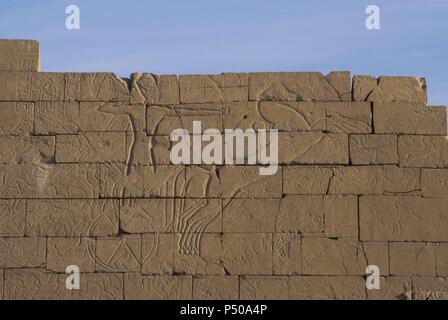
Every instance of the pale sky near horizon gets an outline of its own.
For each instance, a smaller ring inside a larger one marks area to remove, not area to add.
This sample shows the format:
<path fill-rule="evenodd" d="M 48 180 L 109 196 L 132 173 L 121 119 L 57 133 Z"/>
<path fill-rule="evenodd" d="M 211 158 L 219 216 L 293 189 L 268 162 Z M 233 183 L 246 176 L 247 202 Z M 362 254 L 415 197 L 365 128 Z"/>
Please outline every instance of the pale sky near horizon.
<path fill-rule="evenodd" d="M 444 0 L 323 0 L 319 1 L 299 0 L 148 0 L 144 1 L 86 0 L 11 0 L 0 5 L 0 39 L 34 39 L 40 42 L 42 71 L 110 71 L 127 78 L 133 72 L 149 72 L 167 74 L 273 71 L 318 71 L 325 73 L 334 70 L 350 70 L 352 74 L 387 75 L 408 75 L 425 77 L 428 83 L 429 103 L 433 105 L 448 105 L 448 21 L 448 1 Z M 72 4 L 78 5 L 81 12 L 81 30 L 70 31 L 65 28 L 65 8 Z M 365 7 L 374 4 L 381 9 L 381 30 L 368 31 L 364 24 L 366 18 Z"/>

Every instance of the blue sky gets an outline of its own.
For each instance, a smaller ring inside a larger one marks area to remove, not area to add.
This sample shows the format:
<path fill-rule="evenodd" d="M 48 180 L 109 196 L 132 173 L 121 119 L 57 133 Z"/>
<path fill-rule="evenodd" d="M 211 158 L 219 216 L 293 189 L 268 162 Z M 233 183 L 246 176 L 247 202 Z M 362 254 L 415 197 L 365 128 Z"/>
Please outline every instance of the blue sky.
<path fill-rule="evenodd" d="M 334 70 L 350 70 L 352 74 L 425 76 L 428 82 L 430 103 L 434 105 L 448 105 L 448 0 L 369 0 L 323 0 L 319 1 L 301 0 L 120 0 L 41 0 L 37 1 L 25 0 L 4 0 L 0 6 L 0 38 L 21 38 L 39 40 L 41 48 L 41 63 L 43 71 L 111 71 L 127 78 L 132 72 L 148 72 L 168 74 L 268 71 L 319 71 L 325 73 Z M 373 3 L 381 8 L 381 30 L 371 32 L 365 28 L 365 8 Z M 71 4 L 79 5 L 81 13 L 81 30 L 70 31 L 65 28 L 65 7 Z"/>

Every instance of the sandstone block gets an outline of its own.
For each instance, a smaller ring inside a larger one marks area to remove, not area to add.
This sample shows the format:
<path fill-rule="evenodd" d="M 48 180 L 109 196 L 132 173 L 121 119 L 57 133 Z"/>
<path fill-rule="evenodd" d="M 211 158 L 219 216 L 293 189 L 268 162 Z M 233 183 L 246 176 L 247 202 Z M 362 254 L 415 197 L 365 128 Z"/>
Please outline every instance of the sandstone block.
<path fill-rule="evenodd" d="M 358 208 L 357 197 L 353 196 L 326 196 L 323 198 L 324 210 L 324 228 L 325 236 L 338 238 L 343 237 L 349 237 L 358 238 Z"/>
<path fill-rule="evenodd" d="M 112 73 L 80 73 L 80 97 L 81 101 L 107 101 L 111 102 L 124 101 L 130 102 L 130 93 L 128 88 L 128 84 L 126 81 Z"/>
<path fill-rule="evenodd" d="M 98 166 L 90 164 L 44 164 L 37 165 L 29 165 L 25 164 L 15 165 L 0 165 L 0 177 L 5 183 L 0 192 L 0 198 L 98 198 Z"/>
<path fill-rule="evenodd" d="M 249 76 L 249 100 L 288 101 L 342 101 L 341 95 L 325 77 L 321 73 L 313 72 L 286 72 L 282 73 L 251 73 Z M 333 75 L 331 80 L 335 81 Z"/>
<path fill-rule="evenodd" d="M 437 275 L 440 276 L 448 276 L 448 243 L 440 243 L 436 245 L 436 263 Z"/>
<path fill-rule="evenodd" d="M 333 176 L 329 183 L 328 194 L 382 194 L 384 189 L 382 167 L 378 166 L 354 166 L 352 167 L 337 167 L 333 168 Z"/>
<path fill-rule="evenodd" d="M 367 260 L 366 255 L 361 246 L 356 240 L 346 239 L 332 240 L 334 239 L 304 238 L 302 241 L 302 268 L 303 274 L 310 275 L 364 275 L 367 264 Z"/>
<path fill-rule="evenodd" d="M 29 200 L 27 203 L 27 209 L 26 232 L 27 236 L 67 237 L 87 237 L 117 235 L 118 231 L 118 221 L 119 209 L 117 200 L 80 200 L 71 199 L 67 200 Z"/>
<path fill-rule="evenodd" d="M 272 235 L 263 233 L 249 234 L 243 233 L 218 235 L 220 234 L 176 234 L 175 269 L 176 273 L 194 274 L 201 275 L 268 274 L 272 274 L 273 270 L 272 261 L 273 261 L 272 246 Z"/>
<path fill-rule="evenodd" d="M 25 224 L 26 200 L 0 200 L 0 237 L 23 237 L 25 234 Z"/>
<path fill-rule="evenodd" d="M 222 244 L 224 251 L 222 259 L 222 262 L 230 274 L 272 274 L 273 270 L 273 266 L 272 264 L 273 258 L 272 245 L 273 241 L 272 234 L 266 234 L 260 233 L 258 234 L 224 234 L 222 240 Z"/>
<path fill-rule="evenodd" d="M 380 272 L 381 276 L 389 275 L 389 246 L 388 242 L 362 242 L 360 244 L 366 256 L 367 261 L 368 265 L 374 265 L 378 267 Z"/>
<path fill-rule="evenodd" d="M 448 300 L 448 278 L 434 277 L 429 277 L 424 276 L 420 277 L 412 277 L 413 291 L 413 296 L 414 300 Z"/>
<path fill-rule="evenodd" d="M 248 74 L 243 74 L 229 73 L 231 74 L 211 75 L 187 75 L 179 76 L 180 94 L 180 101 L 182 104 L 197 103 L 224 102 L 247 101 L 248 97 Z"/>
<path fill-rule="evenodd" d="M 427 101 L 426 82 L 424 78 L 410 77 L 396 77 L 384 76 L 377 79 L 367 76 L 353 76 L 353 97 L 355 101 L 391 102 L 398 102 L 402 101 L 416 103 L 421 103 L 425 104 Z"/>
<path fill-rule="evenodd" d="M 324 131 L 326 128 L 325 107 L 325 103 L 313 102 L 279 102 L 263 101 L 257 102 L 253 101 L 245 102 L 236 102 L 226 103 L 224 111 L 223 121 L 225 129 L 233 129 L 238 128 L 244 130 L 251 128 L 255 130 L 264 129 L 270 129 L 274 128 L 281 132 L 314 131 Z"/>
<path fill-rule="evenodd" d="M 365 102 L 337 102 L 333 103 L 325 103 L 326 122 L 327 131 L 333 133 L 372 133 L 371 122 L 372 117 L 370 104 Z"/>
<path fill-rule="evenodd" d="M 4 298 L 10 300 L 62 300 L 69 299 L 71 291 L 66 289 L 65 282 L 67 275 L 63 274 L 47 273 L 45 269 L 10 269 L 5 271 Z"/>
<path fill-rule="evenodd" d="M 382 164 L 398 164 L 398 156 L 397 135 L 350 135 L 350 140 L 349 144 L 350 148 L 350 159 L 352 164 L 357 165 Z"/>
<path fill-rule="evenodd" d="M 308 133 L 279 133 L 279 163 L 284 164 L 349 164 L 348 137 L 349 136 L 342 134 Z"/>
<path fill-rule="evenodd" d="M 193 278 L 193 299 L 198 300 L 237 300 L 239 296 L 239 281 L 237 276 L 201 276 Z"/>
<path fill-rule="evenodd" d="M 155 275 L 172 274 L 174 266 L 174 234 L 170 233 L 152 233 L 150 234 L 142 234 L 142 263 L 141 274 L 153 274 Z"/>
<path fill-rule="evenodd" d="M 301 263 L 302 261 L 301 236 L 295 233 L 275 233 L 273 236 L 273 244 L 274 266 L 274 275 L 296 275 L 301 273 L 302 268 Z"/>
<path fill-rule="evenodd" d="M 365 282 L 362 277 L 354 276 L 337 276 L 333 277 L 321 276 L 272 276 L 268 277 L 253 276 L 249 277 L 240 277 L 240 299 L 245 300 L 251 299 L 262 300 L 322 300 L 326 299 L 349 300 L 360 300 L 366 298 L 365 287 Z"/>
<path fill-rule="evenodd" d="M 435 199 L 423 198 L 412 196 L 361 196 L 359 201 L 360 233 L 361 240 L 372 241 L 447 241 L 448 235 L 446 231 L 448 227 L 448 222 L 446 218 L 446 213 L 447 199 Z"/>
<path fill-rule="evenodd" d="M 45 266 L 46 260 L 46 238 L 0 238 L 0 268 L 24 268 L 41 267 Z"/>
<path fill-rule="evenodd" d="M 192 276 L 142 276 L 137 273 L 129 273 L 124 275 L 124 296 L 126 300 L 184 300 L 192 298 Z"/>
<path fill-rule="evenodd" d="M 413 193 L 420 194 L 421 187 L 420 178 L 420 169 L 410 168 L 403 168 L 392 165 L 386 165 L 382 167 L 383 171 L 383 186 L 385 194 L 394 194 Z"/>
<path fill-rule="evenodd" d="M 87 132 L 77 135 L 56 135 L 56 162 L 61 163 L 71 163 L 75 162 L 84 163 L 96 163 L 119 162 L 124 163 L 127 159 L 127 154 L 125 146 L 125 133 L 121 132 L 103 132 L 99 133 L 93 132 Z"/>
<path fill-rule="evenodd" d="M 235 232 L 254 233 L 263 232 L 275 232 L 276 221 L 279 211 L 280 203 L 280 199 L 228 199 L 223 201 L 223 232 Z"/>
<path fill-rule="evenodd" d="M 0 163 L 5 164 L 16 164 L 20 163 L 37 164 L 53 162 L 55 153 L 55 141 L 54 137 L 45 137 L 41 136 L 37 137 L 25 136 L 0 136 Z"/>
<path fill-rule="evenodd" d="M 146 107 L 143 105 L 129 105 L 125 102 L 81 102 L 79 106 L 79 126 L 81 131 L 85 131 L 94 132 L 98 131 L 119 132 L 124 132 L 143 131 L 146 127 L 146 120 L 145 113 Z"/>
<path fill-rule="evenodd" d="M 342 101 L 351 101 L 352 97 L 351 90 L 351 85 L 350 72 L 344 71 L 337 71 L 335 72 L 331 72 L 325 77 L 328 81 L 338 93 L 341 98 Z"/>
<path fill-rule="evenodd" d="M 447 137 L 442 136 L 402 135 L 398 137 L 398 149 L 400 161 L 400 166 L 405 167 L 434 167 L 436 168 L 448 166 L 448 141 Z"/>
<path fill-rule="evenodd" d="M 422 196 L 427 197 L 444 198 L 448 197 L 448 169 L 421 169 L 421 178 Z"/>
<path fill-rule="evenodd" d="M 78 300 L 82 299 L 95 300 L 117 300 L 122 299 L 123 293 L 123 276 L 119 274 L 107 274 L 103 273 L 89 274 L 81 274 L 80 283 L 80 290 L 67 290 L 65 284 L 67 275 L 63 274 L 49 273 L 42 269 L 12 269 L 5 272 L 5 298 L 15 300 Z"/>
<path fill-rule="evenodd" d="M 326 194 L 328 189 L 329 184 L 333 174 L 332 168 L 326 167 L 286 166 L 282 168 L 284 172 L 283 177 L 283 192 L 286 194 Z"/>
<path fill-rule="evenodd" d="M 54 272 L 65 273 L 66 267 L 70 265 L 76 265 L 82 273 L 93 273 L 95 270 L 95 239 L 91 238 L 85 238 L 75 237 L 73 238 L 49 238 L 47 241 L 47 270 Z"/>
<path fill-rule="evenodd" d="M 390 253 L 390 271 L 391 275 L 421 275 L 436 276 L 436 267 L 435 263 L 436 259 L 435 252 L 435 245 L 433 244 L 411 242 L 413 243 L 401 242 L 393 242 L 389 243 Z"/>
<path fill-rule="evenodd" d="M 147 125 L 146 131 L 150 135 L 164 135 L 169 136 L 173 130 L 182 128 L 188 130 L 189 134 L 193 134 L 193 121 L 201 121 L 201 131 L 202 133 L 207 129 L 213 128 L 223 132 L 222 124 L 223 104 L 219 103 L 208 103 L 206 104 L 176 105 L 168 105 L 164 106 L 158 105 L 152 105 L 147 107 L 146 115 Z"/>
<path fill-rule="evenodd" d="M 32 40 L 1 40 L 0 45 L 0 71 L 8 70 L 27 71 L 31 71 L 38 72 L 40 68 L 39 47 L 39 42 Z"/>
<path fill-rule="evenodd" d="M 72 290 L 70 299 L 75 300 L 122 300 L 124 288 L 123 287 L 123 274 L 103 273 L 89 273 L 87 274 L 81 274 L 80 290 Z M 67 278 L 65 274 L 63 279 Z"/>
<path fill-rule="evenodd" d="M 140 272 L 141 266 L 141 235 L 127 235 L 116 238 L 97 238 L 96 243 L 96 265 L 95 270 L 99 272 Z"/>
<path fill-rule="evenodd" d="M 68 101 L 79 100 L 79 79 L 76 74 L 66 73 L 34 72 L 20 72 L 15 75 L 10 73 L 9 77 L 18 79 L 9 85 L 9 100 L 24 101 L 41 101 L 45 102 Z"/>
<path fill-rule="evenodd" d="M 33 128 L 34 106 L 32 103 L 10 102 L 0 102 L 0 110 L 2 110 L 2 120 L 0 123 L 0 135 L 29 135 L 33 133 Z M 1 71 L 0 73 L 0 82 L 1 80 Z M 0 93 L 1 96 L 1 90 Z"/>
<path fill-rule="evenodd" d="M 158 104 L 164 105 L 165 104 L 179 104 L 179 83 L 177 75 L 158 75 L 147 73 L 133 73 L 131 76 L 131 104 L 141 104 L 145 105 Z"/>
<path fill-rule="evenodd" d="M 188 197 L 204 197 L 230 199 L 235 198 L 259 199 L 270 198 L 280 198 L 282 194 L 281 188 L 282 182 L 280 166 L 274 175 L 260 175 L 259 166 L 225 166 L 223 167 L 217 167 L 216 171 L 205 167 L 187 167 L 186 174 L 186 193 Z"/>
<path fill-rule="evenodd" d="M 223 251 L 222 238 L 220 234 L 202 233 L 192 233 L 188 234 L 175 234 L 174 253 L 174 274 L 202 275 L 223 275 L 228 274 L 222 261 Z"/>
<path fill-rule="evenodd" d="M 322 233 L 324 229 L 324 209 L 323 211 L 324 202 L 322 196 L 304 195 L 289 195 L 281 198 L 279 213 L 276 218 L 276 231 L 279 232 L 314 233 Z"/>
<path fill-rule="evenodd" d="M 414 104 L 407 102 L 397 102 L 395 103 L 374 103 L 373 108 L 373 113 L 375 133 L 402 134 L 442 135 L 447 135 L 447 126 L 446 107 L 428 107 L 423 104 Z"/>
<path fill-rule="evenodd" d="M 411 277 L 403 277 L 392 276 L 388 277 L 380 277 L 380 290 L 367 290 L 367 298 L 370 300 L 411 300 L 412 294 Z"/>
<path fill-rule="evenodd" d="M 137 198 L 146 197 L 151 198 L 158 197 L 169 198 L 185 196 L 185 171 L 183 167 L 179 166 L 158 166 L 154 167 L 148 166 L 127 166 L 123 164 L 104 164 L 101 168 L 101 176 L 100 191 L 101 197 L 112 198 L 120 197 L 129 198 Z"/>
<path fill-rule="evenodd" d="M 34 123 L 34 134 L 38 135 L 61 134 L 74 134 L 78 133 L 80 129 L 79 116 L 79 106 L 78 102 L 59 102 L 35 102 Z"/>

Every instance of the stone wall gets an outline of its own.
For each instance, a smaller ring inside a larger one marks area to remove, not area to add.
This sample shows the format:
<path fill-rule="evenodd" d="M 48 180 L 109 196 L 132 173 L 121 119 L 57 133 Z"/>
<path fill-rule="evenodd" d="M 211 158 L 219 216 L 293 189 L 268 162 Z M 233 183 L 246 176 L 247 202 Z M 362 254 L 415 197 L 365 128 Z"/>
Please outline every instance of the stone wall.
<path fill-rule="evenodd" d="M 128 80 L 109 73 L 40 73 L 38 43 L 31 41 L 0 41 L 0 299 L 412 299 L 448 299 L 448 148 L 445 107 L 427 107 L 426 80 L 413 77 L 387 77 L 351 76 L 348 72 L 317 73 L 307 72 L 169 76 L 135 72 Z M 259 165 L 174 165 L 170 162 L 171 132 L 177 128 L 192 129 L 192 121 L 201 121 L 203 129 L 278 129 L 279 169 L 274 175 L 260 176 Z M 381 276 L 380 290 L 366 289 L 366 268 L 369 264 L 378 266 Z M 67 290 L 65 268 L 74 264 L 80 268 L 80 290 Z"/>

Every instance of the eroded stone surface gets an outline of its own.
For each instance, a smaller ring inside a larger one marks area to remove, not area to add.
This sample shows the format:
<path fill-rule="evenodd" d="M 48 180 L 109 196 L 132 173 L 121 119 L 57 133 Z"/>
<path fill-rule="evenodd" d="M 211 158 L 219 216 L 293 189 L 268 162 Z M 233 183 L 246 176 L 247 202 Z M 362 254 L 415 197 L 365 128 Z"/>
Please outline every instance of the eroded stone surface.
<path fill-rule="evenodd" d="M 79 106 L 78 102 L 36 102 L 34 109 L 35 109 L 34 118 L 34 128 L 33 133 L 37 135 L 64 134 L 74 134 L 78 133 L 80 129 L 79 110 Z"/>
<path fill-rule="evenodd" d="M 46 238 L 0 238 L 0 268 L 24 268 L 43 267 L 46 263 Z"/>
<path fill-rule="evenodd" d="M 349 143 L 350 147 L 350 157 L 351 163 L 355 165 L 384 164 L 398 164 L 398 156 L 397 135 L 350 135 L 350 139 Z"/>
<path fill-rule="evenodd" d="M 238 277 L 234 276 L 201 276 L 193 278 L 193 299 L 198 300 L 237 300 L 239 295 Z"/>
<path fill-rule="evenodd" d="M 143 276 L 137 273 L 129 273 L 124 275 L 124 298 L 128 300 L 161 300 L 165 299 L 172 300 L 184 300 L 192 298 L 192 276 Z"/>
<path fill-rule="evenodd" d="M 337 133 L 368 133 L 372 132 L 371 123 L 371 119 L 372 117 L 370 104 L 365 102 L 353 102 L 351 103 L 326 103 L 325 106 L 327 129 L 328 132 Z"/>
<path fill-rule="evenodd" d="M 411 196 L 361 196 L 359 201 L 360 229 L 360 240 L 375 241 L 447 241 L 448 235 L 446 231 L 448 227 L 448 221 L 446 218 L 446 207 L 448 199 L 430 199 Z"/>
<path fill-rule="evenodd" d="M 174 75 L 158 75 L 147 73 L 133 73 L 131 76 L 131 104 L 142 104 L 146 105 L 153 104 L 179 104 L 179 86 L 178 77 Z"/>
<path fill-rule="evenodd" d="M 398 138 L 398 147 L 400 166 L 407 167 L 430 167 L 439 168 L 448 166 L 448 141 L 447 137 L 443 136 L 415 135 L 400 135 Z"/>
<path fill-rule="evenodd" d="M 3 237 L 23 237 L 25 234 L 25 224 L 26 200 L 0 200 L 0 236 Z"/>
<path fill-rule="evenodd" d="M 434 244 L 422 243 L 393 242 L 389 243 L 390 265 L 390 271 L 391 275 L 406 276 L 414 275 L 431 276 L 436 276 L 436 253 Z"/>
<path fill-rule="evenodd" d="M 309 276 L 305 277 L 301 276 L 293 276 L 255 277 L 245 277 L 241 279 L 240 286 L 240 298 L 246 300 L 246 299 L 287 300 L 320 300 L 325 299 L 348 300 L 360 300 L 366 298 L 365 287 L 365 282 L 362 277 L 354 276 L 339 276 L 331 277 Z"/>
<path fill-rule="evenodd" d="M 401 101 L 416 103 L 426 103 L 427 101 L 426 82 L 424 78 L 410 77 L 390 77 L 390 76 L 375 78 L 368 76 L 353 76 L 353 97 L 354 101 L 392 102 Z"/>
<path fill-rule="evenodd" d="M 2 110 L 2 120 L 0 123 L 0 135 L 29 135 L 33 133 L 33 128 L 34 106 L 32 103 L 10 102 L 0 102 L 0 110 Z M 1 71 L 0 73 L 0 81 L 1 79 Z"/>
<path fill-rule="evenodd" d="M 373 103 L 373 114 L 375 133 L 398 134 L 411 134 L 434 135 L 447 135 L 447 126 L 446 107 L 428 107 L 423 104 L 416 104 L 404 102 L 399 102 L 395 103 Z"/>
<path fill-rule="evenodd" d="M 47 241 L 47 270 L 54 272 L 65 273 L 67 266 L 76 265 L 80 270 L 80 272 L 87 273 L 91 273 L 95 271 L 95 239 L 91 238 L 49 238 Z"/>
<path fill-rule="evenodd" d="M 1 40 L 0 51 L 0 71 L 11 70 L 28 71 L 32 71 L 36 72 L 40 70 L 39 42 L 32 40 Z"/>

